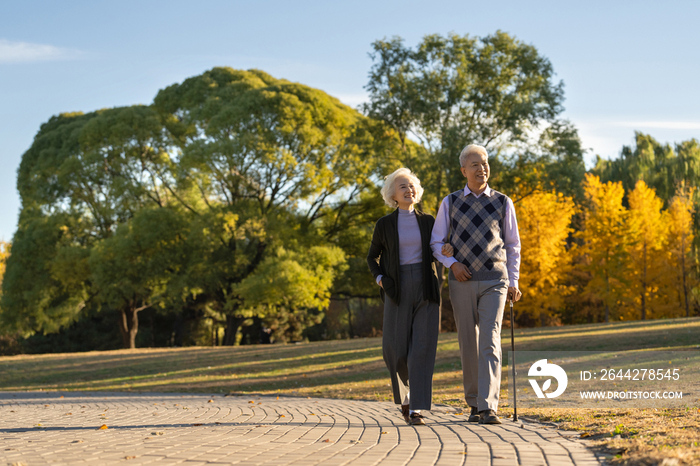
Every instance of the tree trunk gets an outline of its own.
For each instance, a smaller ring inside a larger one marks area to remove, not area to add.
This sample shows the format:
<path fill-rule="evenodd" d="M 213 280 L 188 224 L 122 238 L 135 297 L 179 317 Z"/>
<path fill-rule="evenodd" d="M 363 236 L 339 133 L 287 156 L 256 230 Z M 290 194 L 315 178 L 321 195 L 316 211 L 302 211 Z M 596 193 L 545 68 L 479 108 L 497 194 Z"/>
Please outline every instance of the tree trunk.
<path fill-rule="evenodd" d="M 231 346 L 235 345 L 236 335 L 238 330 L 246 319 L 241 316 L 230 315 L 226 315 L 226 326 L 224 335 L 222 341 L 222 346 Z"/>
<path fill-rule="evenodd" d="M 352 312 L 350 302 L 350 298 L 346 301 L 346 305 L 348 313 L 348 319 L 349 337 L 352 338 L 354 337 L 354 333 L 352 323 Z"/>
<path fill-rule="evenodd" d="M 138 330 L 138 309 L 133 306 L 129 306 L 127 307 L 121 307 L 120 314 L 119 325 L 124 348 L 135 349 L 135 340 Z"/>
<path fill-rule="evenodd" d="M 683 295 L 686 311 L 686 317 L 690 317 L 688 298 L 688 293 L 686 279 L 685 253 L 685 237 L 683 237 L 681 243 L 681 268 L 683 291 Z"/>
<path fill-rule="evenodd" d="M 609 279 L 607 271 L 605 273 L 606 288 L 605 307 L 605 311 L 604 322 L 607 323 L 609 322 L 610 312 L 609 306 L 610 294 L 610 286 Z"/>
<path fill-rule="evenodd" d="M 643 261 L 644 265 L 643 270 L 642 284 L 641 301 L 641 320 L 645 320 L 646 316 L 645 297 L 647 285 L 646 279 L 647 271 L 647 256 L 646 252 L 647 252 L 646 244 L 644 244 L 643 255 Z"/>

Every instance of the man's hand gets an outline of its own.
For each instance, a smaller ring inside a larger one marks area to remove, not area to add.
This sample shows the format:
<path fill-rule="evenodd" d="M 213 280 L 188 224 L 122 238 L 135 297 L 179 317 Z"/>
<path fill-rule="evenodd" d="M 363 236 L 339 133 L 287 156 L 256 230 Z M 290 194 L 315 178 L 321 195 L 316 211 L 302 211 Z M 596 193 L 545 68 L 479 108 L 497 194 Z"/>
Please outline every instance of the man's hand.
<path fill-rule="evenodd" d="M 463 282 L 467 281 L 472 278 L 472 274 L 469 271 L 467 267 L 463 264 L 459 262 L 454 262 L 450 267 L 453 274 L 458 281 Z"/>
<path fill-rule="evenodd" d="M 517 287 L 509 287 L 508 290 L 508 295 L 507 293 L 508 300 L 511 300 L 515 302 L 519 301 L 522 295 L 520 291 Z"/>
<path fill-rule="evenodd" d="M 384 278 L 380 279 L 379 284 L 380 287 L 383 288 L 383 279 Z"/>

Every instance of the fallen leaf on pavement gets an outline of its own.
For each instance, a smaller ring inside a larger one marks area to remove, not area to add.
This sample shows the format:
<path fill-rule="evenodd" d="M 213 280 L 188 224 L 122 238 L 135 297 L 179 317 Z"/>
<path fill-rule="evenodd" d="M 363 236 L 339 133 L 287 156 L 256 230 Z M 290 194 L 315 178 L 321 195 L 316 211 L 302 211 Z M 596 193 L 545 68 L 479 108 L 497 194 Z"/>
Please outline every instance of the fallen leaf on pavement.
<path fill-rule="evenodd" d="M 108 428 L 109 427 L 105 424 L 104 424 L 98 429 L 103 430 L 107 430 Z"/>
<path fill-rule="evenodd" d="M 83 440 L 75 440 L 70 443 L 74 444 L 83 443 Z"/>
<path fill-rule="evenodd" d="M 329 443 L 330 441 L 330 439 L 325 439 L 321 442 Z"/>
<path fill-rule="evenodd" d="M 164 433 L 162 432 L 152 432 L 151 435 L 164 435 Z"/>
<path fill-rule="evenodd" d="M 192 426 L 201 426 L 204 424 L 200 423 L 193 423 Z"/>
<path fill-rule="evenodd" d="M 125 456 L 126 461 L 127 460 L 134 459 L 137 457 L 135 456 Z"/>
<path fill-rule="evenodd" d="M 213 400 L 211 399 L 207 401 L 209 402 L 207 403 L 213 403 Z"/>

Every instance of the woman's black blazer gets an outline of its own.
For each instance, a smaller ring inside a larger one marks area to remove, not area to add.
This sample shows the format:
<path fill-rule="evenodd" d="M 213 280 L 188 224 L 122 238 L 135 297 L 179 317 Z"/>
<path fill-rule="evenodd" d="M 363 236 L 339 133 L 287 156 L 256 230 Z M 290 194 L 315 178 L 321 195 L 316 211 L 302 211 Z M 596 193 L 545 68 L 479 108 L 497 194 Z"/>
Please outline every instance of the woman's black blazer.
<path fill-rule="evenodd" d="M 383 300 L 385 292 L 395 303 L 399 304 L 400 294 L 400 275 L 398 221 L 398 210 L 381 218 L 376 223 L 366 262 L 376 281 L 377 276 L 382 275 L 383 289 L 380 294 Z M 439 303 L 439 286 L 436 266 L 430 245 L 431 234 L 434 223 L 434 216 L 415 210 L 420 232 L 422 246 L 423 284 L 423 297 L 432 302 Z"/>

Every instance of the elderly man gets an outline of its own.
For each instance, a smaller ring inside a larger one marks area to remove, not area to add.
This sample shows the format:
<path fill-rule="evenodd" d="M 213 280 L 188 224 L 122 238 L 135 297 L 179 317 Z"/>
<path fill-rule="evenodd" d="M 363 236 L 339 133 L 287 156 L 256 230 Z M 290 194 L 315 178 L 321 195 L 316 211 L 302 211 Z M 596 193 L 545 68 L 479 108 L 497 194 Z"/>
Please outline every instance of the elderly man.
<path fill-rule="evenodd" d="M 520 255 L 520 242 L 513 203 L 507 196 L 490 188 L 487 183 L 490 173 L 486 148 L 476 145 L 467 145 L 459 156 L 461 172 L 468 182 L 464 188 L 445 197 L 441 203 L 431 235 L 431 247 L 435 257 L 449 269 L 449 290 L 458 332 L 465 399 L 471 410 L 469 421 L 487 424 L 501 424 L 497 414 L 500 387 L 501 361 L 500 335 L 503 312 L 507 298 L 517 301 L 521 296 L 518 286 Z M 441 251 L 442 245 L 448 242 L 455 248 L 453 257 L 445 257 Z"/>

